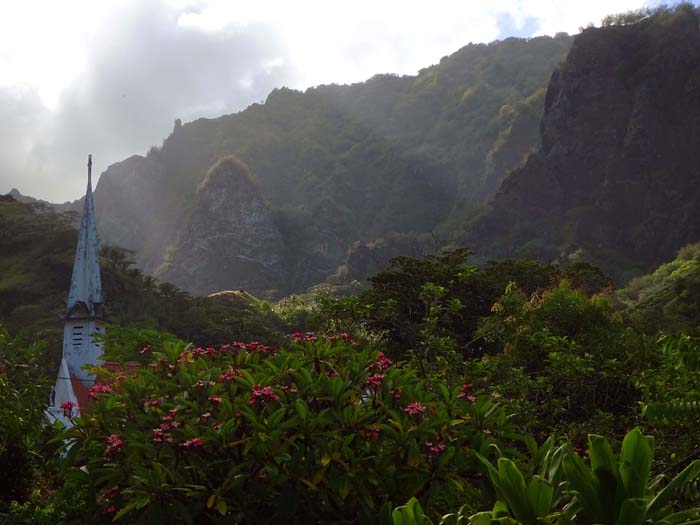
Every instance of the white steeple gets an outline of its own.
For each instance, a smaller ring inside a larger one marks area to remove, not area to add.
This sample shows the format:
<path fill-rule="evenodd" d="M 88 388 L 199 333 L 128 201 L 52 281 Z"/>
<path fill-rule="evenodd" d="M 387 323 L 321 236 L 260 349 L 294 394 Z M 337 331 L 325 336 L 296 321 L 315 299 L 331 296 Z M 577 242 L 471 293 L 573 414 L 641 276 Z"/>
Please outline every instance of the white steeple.
<path fill-rule="evenodd" d="M 101 280 L 99 264 L 99 243 L 97 235 L 91 180 L 91 169 L 92 165 L 91 154 L 88 158 L 88 181 L 79 233 L 77 249 L 76 251 L 67 308 L 67 316 L 80 315 L 90 317 L 102 317 L 102 299 Z"/>
<path fill-rule="evenodd" d="M 91 181 L 91 172 L 92 162 L 90 154 L 88 160 L 88 182 L 81 221 L 64 326 L 63 353 L 56 384 L 52 393 L 49 407 L 47 414 L 52 421 L 59 420 L 67 426 L 72 426 L 71 417 L 78 414 L 88 403 L 88 390 L 94 383 L 94 377 L 87 368 L 101 364 L 102 344 L 93 340 L 93 335 L 104 333 L 104 315 L 99 262 L 99 244 L 97 233 Z M 65 407 L 70 404 L 70 411 Z"/>

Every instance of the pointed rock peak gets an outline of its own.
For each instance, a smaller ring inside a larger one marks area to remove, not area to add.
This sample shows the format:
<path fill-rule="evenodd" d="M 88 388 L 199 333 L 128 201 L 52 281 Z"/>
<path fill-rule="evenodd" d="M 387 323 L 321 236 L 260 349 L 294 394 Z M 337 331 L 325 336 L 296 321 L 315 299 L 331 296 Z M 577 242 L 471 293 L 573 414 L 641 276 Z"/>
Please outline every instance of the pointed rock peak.
<path fill-rule="evenodd" d="M 258 189 L 259 183 L 251 173 L 247 165 L 235 156 L 231 155 L 218 160 L 214 165 L 210 167 L 206 174 L 197 191 L 198 194 L 211 189 L 222 185 L 229 186 L 239 189 L 248 188 L 254 190 Z"/>
<path fill-rule="evenodd" d="M 92 160 L 89 154 L 88 161 L 88 181 L 80 227 L 68 302 L 68 316 L 73 315 L 83 310 L 82 314 L 91 317 L 101 317 L 102 295 L 99 262 L 99 241 L 97 235 L 92 189 L 91 176 Z"/>

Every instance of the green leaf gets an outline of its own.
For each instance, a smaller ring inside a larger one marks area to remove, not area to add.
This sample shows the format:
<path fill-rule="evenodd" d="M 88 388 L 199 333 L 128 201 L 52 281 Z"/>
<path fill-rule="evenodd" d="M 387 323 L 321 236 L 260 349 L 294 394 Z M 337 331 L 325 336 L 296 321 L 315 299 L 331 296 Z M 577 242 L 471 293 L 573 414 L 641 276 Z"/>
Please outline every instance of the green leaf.
<path fill-rule="evenodd" d="M 494 518 L 499 518 L 509 516 L 509 511 L 507 506 L 503 501 L 497 500 L 492 510 L 492 514 Z"/>
<path fill-rule="evenodd" d="M 396 508 L 392 513 L 393 525 L 431 525 L 431 520 L 426 517 L 418 500 L 414 497 L 412 497 L 407 504 Z"/>
<path fill-rule="evenodd" d="M 598 493 L 598 498 L 604 510 L 607 522 L 611 522 L 616 519 L 618 504 L 616 501 L 623 501 L 626 497 L 624 489 L 619 480 L 618 462 L 608 440 L 601 436 L 591 434 L 588 438 L 589 446 L 589 454 L 591 465 L 591 470 L 598 481 L 596 489 Z"/>
<path fill-rule="evenodd" d="M 700 460 L 695 460 L 673 478 L 651 501 L 648 506 L 648 513 L 651 517 L 657 512 L 664 508 L 671 500 L 671 499 L 677 492 L 681 488 L 687 483 L 700 475 Z"/>
<path fill-rule="evenodd" d="M 505 458 L 498 459 L 498 473 L 502 495 L 508 504 L 516 518 L 524 522 L 529 523 L 534 522 L 536 517 L 529 504 L 525 481 L 522 474 L 512 460 Z"/>
<path fill-rule="evenodd" d="M 492 465 L 490 461 L 478 453 L 476 453 L 477 458 L 479 459 L 482 464 L 486 467 L 488 475 L 494 488 L 497 493 L 501 494 L 500 483 L 500 477 L 496 468 Z"/>
<path fill-rule="evenodd" d="M 302 399 L 296 399 L 295 402 L 295 408 L 301 419 L 305 422 L 308 417 L 308 409 L 305 403 Z"/>
<path fill-rule="evenodd" d="M 470 516 L 469 521 L 469 525 L 492 525 L 492 514 L 489 512 L 481 512 Z M 450 515 L 450 517 L 454 517 L 454 515 Z"/>
<path fill-rule="evenodd" d="M 627 497 L 632 498 L 644 498 L 649 479 L 654 451 L 654 438 L 651 436 L 643 436 L 639 428 L 636 428 L 626 434 L 622 444 L 620 472 L 620 476 L 626 489 Z"/>
<path fill-rule="evenodd" d="M 220 497 L 218 499 L 217 497 L 216 507 L 218 512 L 223 516 L 225 516 L 227 512 L 227 505 L 224 499 Z"/>
<path fill-rule="evenodd" d="M 146 506 L 150 502 L 150 498 L 147 496 L 142 496 L 133 500 L 124 507 L 114 516 L 113 521 L 118 521 L 127 514 L 133 510 L 142 508 Z"/>
<path fill-rule="evenodd" d="M 273 428 L 277 428 L 283 419 L 286 412 L 286 407 L 283 406 L 270 415 L 267 421 L 268 426 Z"/>
<path fill-rule="evenodd" d="M 408 465 L 412 467 L 416 467 L 420 464 L 421 460 L 421 456 L 420 451 L 417 444 L 413 439 L 409 445 L 408 452 Z"/>
<path fill-rule="evenodd" d="M 534 511 L 536 517 L 540 518 L 543 517 L 549 513 L 551 509 L 554 493 L 553 486 L 548 481 L 537 475 L 533 476 L 528 484 L 527 493 L 530 508 Z"/>
<path fill-rule="evenodd" d="M 641 525 L 644 521 L 646 513 L 646 503 L 644 499 L 636 498 L 626 499 L 623 503 L 620 510 L 619 516 L 616 523 L 618 525 Z"/>
<path fill-rule="evenodd" d="M 577 498 L 586 513 L 591 515 L 598 522 L 603 522 L 607 521 L 607 515 L 603 506 L 599 498 L 598 489 L 598 481 L 586 466 L 578 455 L 569 450 L 563 459 L 562 466 L 566 480 L 569 481 L 572 490 L 577 494 Z"/>

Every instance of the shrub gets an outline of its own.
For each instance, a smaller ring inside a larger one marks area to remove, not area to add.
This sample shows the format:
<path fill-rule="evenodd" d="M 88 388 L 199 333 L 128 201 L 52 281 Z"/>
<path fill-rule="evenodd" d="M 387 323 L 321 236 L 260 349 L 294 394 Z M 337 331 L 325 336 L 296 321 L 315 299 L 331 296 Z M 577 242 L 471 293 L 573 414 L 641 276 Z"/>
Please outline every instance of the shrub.
<path fill-rule="evenodd" d="M 128 377 L 98 371 L 109 388 L 95 387 L 95 402 L 64 437 L 70 442 L 68 475 L 92 491 L 93 506 L 108 520 L 133 523 L 156 519 L 165 522 L 279 522 L 287 520 L 303 523 L 350 521 L 372 522 L 412 496 L 419 496 L 429 513 L 448 510 L 454 503 L 479 490 L 483 479 L 475 452 L 488 456 L 491 443 L 507 450 L 513 430 L 497 398 L 474 394 L 468 385 L 451 389 L 435 380 L 430 390 L 411 368 L 396 364 L 379 352 L 354 347 L 343 333 L 336 338 L 318 340 L 314 334 L 295 334 L 297 341 L 279 352 L 258 343 L 235 343 L 215 348 L 193 348 L 167 340 L 162 348 L 150 348 L 151 362 Z"/>

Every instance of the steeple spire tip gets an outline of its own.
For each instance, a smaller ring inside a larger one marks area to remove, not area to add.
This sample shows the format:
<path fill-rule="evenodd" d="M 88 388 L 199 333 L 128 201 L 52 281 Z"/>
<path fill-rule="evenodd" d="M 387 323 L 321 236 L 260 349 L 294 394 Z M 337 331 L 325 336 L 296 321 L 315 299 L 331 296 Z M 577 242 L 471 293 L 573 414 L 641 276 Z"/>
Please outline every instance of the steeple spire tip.
<path fill-rule="evenodd" d="M 88 169 L 88 181 L 91 186 L 91 175 L 92 161 L 92 157 L 90 153 L 88 156 L 88 165 L 87 163 Z"/>

